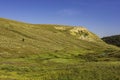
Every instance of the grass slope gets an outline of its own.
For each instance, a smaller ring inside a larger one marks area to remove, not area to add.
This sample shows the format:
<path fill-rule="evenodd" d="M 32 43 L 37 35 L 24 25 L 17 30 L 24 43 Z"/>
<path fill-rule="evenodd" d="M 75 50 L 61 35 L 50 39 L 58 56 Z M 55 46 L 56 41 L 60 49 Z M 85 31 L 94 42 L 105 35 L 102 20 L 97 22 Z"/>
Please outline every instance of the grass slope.
<path fill-rule="evenodd" d="M 120 48 L 106 44 L 99 38 L 94 34 L 86 29 L 82 27 L 77 27 L 62 25 L 58 25 L 38 24 L 29 24 L 12 20 L 4 19 L 5 18 L 0 18 L 0 79 L 5 80 L 82 80 L 97 80 L 95 79 L 102 80 L 108 80 L 114 78 L 116 79 L 114 80 L 119 80 L 120 78 L 118 75 L 120 66 L 119 62 L 120 58 Z M 107 68 L 109 68 L 108 72 L 104 72 Z M 110 61 L 109 63 L 102 61 Z M 96 69 L 99 67 L 99 69 L 103 68 L 100 70 Z M 105 75 L 101 74 L 103 71 Z M 112 61 L 118 61 L 116 62 L 110 62 Z M 95 70 L 99 70 L 96 72 Z M 116 72 L 114 71 L 119 70 Z M 95 75 L 98 74 L 99 76 Z"/>

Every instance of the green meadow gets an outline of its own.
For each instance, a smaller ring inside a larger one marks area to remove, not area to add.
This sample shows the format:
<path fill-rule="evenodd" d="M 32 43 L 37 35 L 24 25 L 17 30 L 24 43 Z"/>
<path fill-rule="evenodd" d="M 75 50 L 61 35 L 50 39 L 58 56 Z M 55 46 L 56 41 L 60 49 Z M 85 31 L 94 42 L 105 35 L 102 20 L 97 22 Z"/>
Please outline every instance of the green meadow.
<path fill-rule="evenodd" d="M 2 18 L 0 18 L 0 80 L 120 80 L 120 48 L 112 45 L 107 44 L 103 41 L 97 36 L 96 35 L 85 28 L 80 26 L 57 25 L 47 24 L 32 24 L 10 20 Z"/>

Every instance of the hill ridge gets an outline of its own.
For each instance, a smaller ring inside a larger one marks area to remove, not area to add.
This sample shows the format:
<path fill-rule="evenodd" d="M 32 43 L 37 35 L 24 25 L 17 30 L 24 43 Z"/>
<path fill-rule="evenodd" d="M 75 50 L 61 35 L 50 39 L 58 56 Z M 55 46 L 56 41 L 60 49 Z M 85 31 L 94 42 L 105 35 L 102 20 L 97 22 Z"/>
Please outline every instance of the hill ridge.
<path fill-rule="evenodd" d="M 96 55 L 105 53 L 109 53 L 111 50 L 112 56 L 114 52 L 118 53 L 119 49 L 117 47 L 111 46 L 105 43 L 97 36 L 85 28 L 83 27 L 79 27 L 58 25 L 54 25 L 34 24 L 30 24 L 13 21 L 5 19 L 5 22 L 4 19 L 0 19 L 0 41 L 0 56 L 6 58 L 18 58 L 25 57 L 37 56 L 37 55 L 41 56 L 41 58 L 45 57 L 45 59 L 49 57 L 50 62 L 51 60 L 55 61 L 56 58 L 59 59 L 69 60 L 65 58 L 69 58 L 72 59 L 77 57 L 81 55 L 93 54 Z M 50 58 L 52 58 L 54 59 L 50 59 Z M 3 53 L 5 54 L 2 54 Z"/>

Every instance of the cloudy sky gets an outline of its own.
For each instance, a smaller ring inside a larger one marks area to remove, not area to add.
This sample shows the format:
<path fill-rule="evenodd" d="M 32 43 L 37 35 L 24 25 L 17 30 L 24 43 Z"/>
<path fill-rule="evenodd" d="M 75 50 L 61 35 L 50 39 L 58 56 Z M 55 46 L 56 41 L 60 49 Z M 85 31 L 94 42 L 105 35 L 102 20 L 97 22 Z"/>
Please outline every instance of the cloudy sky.
<path fill-rule="evenodd" d="M 0 0 L 0 17 L 5 18 L 21 21 L 29 23 L 50 24 L 59 24 L 68 25 L 79 26 L 83 26 L 87 28 L 91 31 L 95 33 L 100 37 L 113 35 L 118 34 L 120 34 L 120 0 Z"/>

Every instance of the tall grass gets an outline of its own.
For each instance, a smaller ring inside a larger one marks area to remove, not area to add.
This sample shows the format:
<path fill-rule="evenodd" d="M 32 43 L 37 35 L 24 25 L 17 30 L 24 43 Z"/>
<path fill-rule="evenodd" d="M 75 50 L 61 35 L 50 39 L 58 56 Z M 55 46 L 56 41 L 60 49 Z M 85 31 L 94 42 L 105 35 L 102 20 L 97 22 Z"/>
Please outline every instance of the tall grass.
<path fill-rule="evenodd" d="M 8 79 L 19 80 L 120 80 L 120 63 L 118 62 L 84 62 L 86 63 L 72 64 L 66 64 L 50 63 L 44 64 L 36 66 L 23 66 L 19 67 L 19 66 L 8 65 L 4 65 L 0 66 L 0 79 L 6 79 L 10 80 Z"/>

